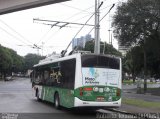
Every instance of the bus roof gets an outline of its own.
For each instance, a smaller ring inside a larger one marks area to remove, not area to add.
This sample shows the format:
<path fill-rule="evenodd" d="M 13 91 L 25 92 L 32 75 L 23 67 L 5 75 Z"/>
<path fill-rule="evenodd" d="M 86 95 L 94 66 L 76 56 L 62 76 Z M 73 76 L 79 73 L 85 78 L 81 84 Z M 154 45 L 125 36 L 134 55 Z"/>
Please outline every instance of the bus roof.
<path fill-rule="evenodd" d="M 83 54 L 79 53 L 75 53 L 75 54 L 64 56 L 66 57 L 61 57 L 57 55 L 54 57 L 55 56 L 47 58 L 42 60 L 37 64 L 32 67 L 36 67 L 45 65 L 60 61 L 71 59 L 78 57 L 76 56 L 80 56 L 83 55 L 81 56 L 86 55 L 98 55 L 93 53 Z M 120 59 L 121 58 L 113 55 L 103 54 L 97 54 L 100 56 L 106 56 L 112 58 Z"/>
<path fill-rule="evenodd" d="M 69 55 L 64 57 L 59 57 L 47 58 L 43 60 L 42 60 L 37 64 L 32 67 L 36 67 L 49 64 L 56 62 L 65 60 L 70 59 L 76 58 L 79 54 L 80 56 L 80 53 L 76 53 L 78 54 Z"/>

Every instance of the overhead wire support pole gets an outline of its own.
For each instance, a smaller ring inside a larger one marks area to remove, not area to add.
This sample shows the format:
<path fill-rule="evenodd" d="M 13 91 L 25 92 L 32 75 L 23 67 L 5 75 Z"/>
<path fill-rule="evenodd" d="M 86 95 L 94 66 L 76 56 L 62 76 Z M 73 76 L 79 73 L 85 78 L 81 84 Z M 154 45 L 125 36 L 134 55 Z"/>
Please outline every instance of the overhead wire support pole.
<path fill-rule="evenodd" d="M 113 4 L 109 11 L 101 18 L 100 22 L 106 17 L 111 10 L 115 5 L 116 4 Z M 89 32 L 88 34 L 90 34 L 95 27 L 95 25 Z"/>
<path fill-rule="evenodd" d="M 100 15 L 99 10 L 99 2 L 100 4 L 99 0 L 97 0 L 99 1 L 95 0 L 95 27 L 94 25 L 95 29 L 95 40 L 94 53 L 96 54 L 100 54 L 100 28 L 99 19 Z"/>
<path fill-rule="evenodd" d="M 84 27 L 93 16 L 95 13 L 86 21 L 86 22 L 80 29 L 76 34 L 73 39 L 77 36 Z M 67 47 L 63 52 L 62 50 L 61 56 L 64 57 L 65 53 L 66 55 L 67 50 L 71 44 L 72 43 L 72 39 L 71 41 Z"/>
<path fill-rule="evenodd" d="M 84 27 L 88 22 L 95 14 L 95 11 L 91 16 L 80 29 L 76 34 L 73 39 L 75 38 Z M 65 53 L 66 55 L 67 50 L 71 44 L 72 43 L 72 39 L 71 41 L 67 47 L 66 49 L 61 52 L 61 56 L 64 57 Z M 100 8 L 103 4 L 103 3 L 102 1 L 98 8 L 99 10 Z M 94 25 L 93 24 L 93 26 L 94 26 Z"/>

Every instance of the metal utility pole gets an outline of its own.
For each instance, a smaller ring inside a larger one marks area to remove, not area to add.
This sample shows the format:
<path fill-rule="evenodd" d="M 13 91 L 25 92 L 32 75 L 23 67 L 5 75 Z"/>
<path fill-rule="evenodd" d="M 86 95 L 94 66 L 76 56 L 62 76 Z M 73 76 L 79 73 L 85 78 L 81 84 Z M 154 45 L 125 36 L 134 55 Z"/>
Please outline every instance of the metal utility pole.
<path fill-rule="evenodd" d="M 110 35 L 111 30 L 109 28 L 108 32 L 109 30 L 109 44 L 111 44 Z"/>
<path fill-rule="evenodd" d="M 43 55 L 43 47 L 44 49 L 43 45 L 44 47 L 44 42 L 42 42 L 42 57 Z"/>
<path fill-rule="evenodd" d="M 33 48 L 37 49 L 37 52 L 39 56 L 39 49 L 42 49 L 40 47 L 35 44 L 34 43 L 34 47 Z"/>
<path fill-rule="evenodd" d="M 112 33 L 111 35 L 111 46 L 112 44 Z"/>
<path fill-rule="evenodd" d="M 100 27 L 99 20 L 100 22 L 99 17 L 100 17 L 99 8 L 100 3 L 99 0 L 95 0 L 95 40 L 94 53 L 96 54 L 100 54 Z"/>

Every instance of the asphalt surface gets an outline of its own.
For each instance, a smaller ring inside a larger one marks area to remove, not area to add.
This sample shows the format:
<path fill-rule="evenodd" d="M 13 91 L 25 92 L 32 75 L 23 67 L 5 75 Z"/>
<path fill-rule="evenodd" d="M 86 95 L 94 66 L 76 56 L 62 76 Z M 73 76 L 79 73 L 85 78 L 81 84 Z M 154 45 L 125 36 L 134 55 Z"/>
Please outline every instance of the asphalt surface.
<path fill-rule="evenodd" d="M 50 106 L 47 104 L 39 102 L 35 100 L 33 95 L 32 92 L 31 84 L 29 79 L 27 78 L 20 78 L 16 80 L 3 82 L 2 80 L 0 83 L 0 112 L 4 112 L 23 113 L 53 113 L 53 112 L 57 113 L 61 113 L 62 112 L 55 109 L 53 108 L 55 107 Z"/>
<path fill-rule="evenodd" d="M 29 78 L 18 78 L 18 79 L 11 81 L 0 81 L 0 119 L 9 119 L 8 117 L 16 119 L 55 119 L 73 119 L 96 119 L 97 113 L 97 112 L 90 111 L 89 109 L 77 110 L 70 110 L 63 108 L 60 110 L 55 109 L 53 104 L 42 101 L 42 102 L 37 101 L 34 97 L 32 93 L 31 83 Z M 123 91 L 122 96 L 125 97 L 135 99 L 140 99 L 148 101 L 158 102 L 160 101 L 160 97 L 158 96 L 145 95 L 141 94 L 136 94 L 133 92 L 127 92 L 128 89 L 124 90 L 123 88 Z M 151 112 L 158 112 L 157 110 L 147 109 L 142 108 L 134 106 L 123 104 L 119 110 L 125 111 L 133 113 L 144 112 L 148 113 Z"/>
<path fill-rule="evenodd" d="M 53 104 L 42 101 L 40 102 L 35 99 L 32 93 L 31 82 L 30 84 L 30 79 L 26 78 L 21 78 L 11 81 L 0 81 L 0 119 L 8 119 L 12 118 L 19 119 L 51 119 L 49 118 L 56 119 L 73 119 L 71 118 L 82 119 L 82 118 L 89 119 L 96 118 L 96 112 L 90 112 L 87 110 L 70 110 L 62 108 L 63 109 L 59 110 L 55 109 Z"/>

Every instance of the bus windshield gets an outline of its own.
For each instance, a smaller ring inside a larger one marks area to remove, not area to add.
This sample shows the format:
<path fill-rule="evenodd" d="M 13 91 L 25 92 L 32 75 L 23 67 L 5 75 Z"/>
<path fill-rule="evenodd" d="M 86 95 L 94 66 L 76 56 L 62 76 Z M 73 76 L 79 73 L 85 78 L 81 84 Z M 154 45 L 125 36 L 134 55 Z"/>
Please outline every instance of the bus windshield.
<path fill-rule="evenodd" d="M 118 80 L 120 80 L 120 59 L 112 57 L 103 56 L 89 55 L 82 55 L 82 73 L 83 81 L 83 85 L 101 85 L 114 86 L 118 86 Z"/>

